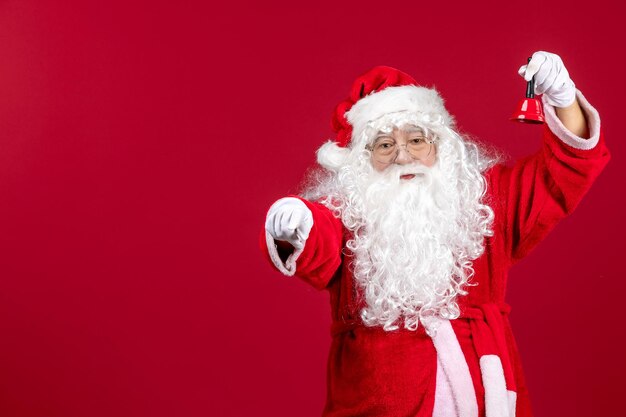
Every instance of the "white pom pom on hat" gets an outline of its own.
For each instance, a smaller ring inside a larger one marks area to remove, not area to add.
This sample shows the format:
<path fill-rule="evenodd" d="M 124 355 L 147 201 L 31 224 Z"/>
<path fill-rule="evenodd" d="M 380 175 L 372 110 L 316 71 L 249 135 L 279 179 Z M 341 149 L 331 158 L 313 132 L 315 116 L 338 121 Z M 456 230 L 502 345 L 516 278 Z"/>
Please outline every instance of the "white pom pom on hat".
<path fill-rule="evenodd" d="M 350 151 L 348 148 L 338 146 L 337 143 L 329 140 L 320 147 L 317 152 L 317 162 L 324 168 L 334 171 L 338 171 L 347 161 Z"/>

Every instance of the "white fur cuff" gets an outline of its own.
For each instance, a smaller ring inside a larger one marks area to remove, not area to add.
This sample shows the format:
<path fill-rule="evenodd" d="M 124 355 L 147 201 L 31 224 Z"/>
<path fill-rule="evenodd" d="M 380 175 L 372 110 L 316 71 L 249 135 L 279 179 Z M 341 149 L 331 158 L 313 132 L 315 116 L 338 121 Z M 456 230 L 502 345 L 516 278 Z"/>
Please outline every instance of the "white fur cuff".
<path fill-rule="evenodd" d="M 582 138 L 577 136 L 572 133 L 565 127 L 557 116 L 554 107 L 546 102 L 545 95 L 542 98 L 547 125 L 554 134 L 562 141 L 566 144 L 574 148 L 582 150 L 589 150 L 594 148 L 597 144 L 599 140 L 600 128 L 600 118 L 596 109 L 592 107 L 579 90 L 576 90 L 576 96 L 581 108 L 585 115 L 587 122 L 590 135 L 589 139 Z"/>
<path fill-rule="evenodd" d="M 287 260 L 283 263 L 280 257 L 273 237 L 270 233 L 266 231 L 266 243 L 268 250 L 269 256 L 273 263 L 279 271 L 285 275 L 289 276 L 293 276 L 296 271 L 296 262 L 299 257 L 302 253 L 304 249 L 304 245 L 302 249 L 295 249 L 293 253 L 288 256 Z"/>

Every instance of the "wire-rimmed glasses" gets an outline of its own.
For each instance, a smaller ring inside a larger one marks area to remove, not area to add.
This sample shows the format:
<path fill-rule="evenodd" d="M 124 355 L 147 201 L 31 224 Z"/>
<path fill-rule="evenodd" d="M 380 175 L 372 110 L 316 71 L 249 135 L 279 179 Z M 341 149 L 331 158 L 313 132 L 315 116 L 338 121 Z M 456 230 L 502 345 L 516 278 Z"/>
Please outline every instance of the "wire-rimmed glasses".
<path fill-rule="evenodd" d="M 391 164 L 395 162 L 402 148 L 408 153 L 411 158 L 423 161 L 429 157 L 435 147 L 435 139 L 422 135 L 412 137 L 404 144 L 399 144 L 392 136 L 382 136 L 377 138 L 372 145 L 365 147 L 372 152 L 372 157 L 378 162 L 385 164 Z"/>

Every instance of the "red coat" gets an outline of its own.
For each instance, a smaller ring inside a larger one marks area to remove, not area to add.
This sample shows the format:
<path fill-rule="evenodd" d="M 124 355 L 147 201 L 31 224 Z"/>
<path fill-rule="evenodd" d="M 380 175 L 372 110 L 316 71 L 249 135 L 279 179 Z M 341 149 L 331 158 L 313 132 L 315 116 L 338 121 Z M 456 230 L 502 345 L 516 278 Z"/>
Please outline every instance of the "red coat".
<path fill-rule="evenodd" d="M 478 357 L 493 349 L 494 344 L 479 345 L 478 332 L 491 330 L 504 346 L 497 354 L 502 360 L 507 386 L 518 392 L 514 416 L 525 417 L 532 415 L 519 355 L 507 315 L 508 309 L 504 302 L 509 267 L 528 254 L 558 222 L 574 209 L 609 159 L 595 110 L 579 95 L 588 119 L 592 138 L 587 142 L 574 138 L 563 127 L 547 105 L 546 111 L 550 128 L 545 127 L 541 151 L 516 163 L 511 167 L 496 165 L 486 173 L 488 188 L 487 201 L 495 213 L 494 236 L 486 239 L 485 252 L 474 264 L 476 285 L 468 288 L 469 294 L 458 299 L 462 317 L 452 321 L 452 327 L 460 345 L 472 378 L 479 416 L 485 416 L 485 394 Z M 322 204 L 305 201 L 314 216 L 314 224 L 304 249 L 295 262 L 295 274 L 318 289 L 327 289 L 330 293 L 333 338 L 328 361 L 328 390 L 324 416 L 333 417 L 346 416 L 432 416 L 435 398 L 437 355 L 433 342 L 421 327 L 416 331 L 401 330 L 386 332 L 380 328 L 367 328 L 358 321 L 360 307 L 355 300 L 355 280 L 349 268 L 350 254 L 343 255 L 348 234 L 341 222 Z M 497 315 L 498 331 L 488 319 L 488 314 Z M 261 242 L 263 250 L 270 257 L 264 233 Z"/>

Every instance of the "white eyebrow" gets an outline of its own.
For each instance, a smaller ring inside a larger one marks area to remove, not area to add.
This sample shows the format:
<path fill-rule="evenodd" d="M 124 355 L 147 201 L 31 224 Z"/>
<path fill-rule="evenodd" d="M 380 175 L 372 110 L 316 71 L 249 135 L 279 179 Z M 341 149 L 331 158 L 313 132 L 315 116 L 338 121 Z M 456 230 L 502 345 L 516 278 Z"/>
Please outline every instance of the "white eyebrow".
<path fill-rule="evenodd" d="M 412 126 L 405 128 L 404 130 L 410 133 L 420 133 L 424 134 L 426 133 L 424 129 L 418 127 Z"/>
<path fill-rule="evenodd" d="M 375 140 L 376 140 L 382 137 L 387 137 L 392 138 L 391 133 L 387 133 L 382 131 L 378 131 L 376 135 L 375 136 Z"/>

